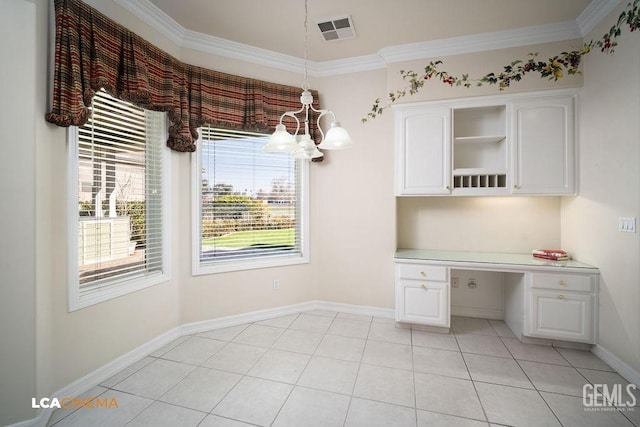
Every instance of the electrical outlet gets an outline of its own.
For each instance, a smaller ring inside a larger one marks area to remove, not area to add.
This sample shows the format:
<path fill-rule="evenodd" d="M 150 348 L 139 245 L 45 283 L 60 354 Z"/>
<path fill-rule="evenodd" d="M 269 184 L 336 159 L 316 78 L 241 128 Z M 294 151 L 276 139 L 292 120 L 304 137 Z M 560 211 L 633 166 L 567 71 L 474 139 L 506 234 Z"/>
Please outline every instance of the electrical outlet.
<path fill-rule="evenodd" d="M 273 279 L 273 290 L 278 290 L 280 289 L 280 285 L 279 280 L 275 279 L 274 281 Z"/>
<path fill-rule="evenodd" d="M 454 288 L 458 288 L 459 286 L 459 282 L 457 277 L 452 277 L 451 280 L 451 287 Z"/>

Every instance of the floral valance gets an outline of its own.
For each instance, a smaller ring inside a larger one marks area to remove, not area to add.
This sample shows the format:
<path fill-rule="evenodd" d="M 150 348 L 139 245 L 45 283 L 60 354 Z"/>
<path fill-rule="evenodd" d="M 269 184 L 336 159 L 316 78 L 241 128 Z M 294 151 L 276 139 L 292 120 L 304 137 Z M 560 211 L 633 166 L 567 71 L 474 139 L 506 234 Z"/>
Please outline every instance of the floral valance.
<path fill-rule="evenodd" d="M 226 128 L 256 131 L 266 131 L 276 126 L 282 112 L 299 109 L 301 88 L 271 83 L 224 73 L 190 65 L 181 62 L 79 0 L 55 0 L 56 38 L 52 107 L 45 120 L 60 126 L 83 125 L 89 117 L 89 107 L 95 92 L 102 88 L 112 95 L 147 109 L 167 112 L 170 122 L 168 146 L 177 151 L 195 152 L 197 135 L 196 129 L 204 124 Z M 314 106 L 319 109 L 317 92 L 313 91 Z M 286 126 L 296 126 L 290 122 L 286 122 Z M 314 123 L 312 134 L 316 131 Z"/>

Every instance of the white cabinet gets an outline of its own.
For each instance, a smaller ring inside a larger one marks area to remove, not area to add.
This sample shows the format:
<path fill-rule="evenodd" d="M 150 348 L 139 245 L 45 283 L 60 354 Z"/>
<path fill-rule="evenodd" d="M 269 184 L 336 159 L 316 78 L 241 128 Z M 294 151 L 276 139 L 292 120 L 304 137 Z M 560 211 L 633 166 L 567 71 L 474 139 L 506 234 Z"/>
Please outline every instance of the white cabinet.
<path fill-rule="evenodd" d="M 590 275 L 564 275 L 537 273 L 531 273 L 526 294 L 525 325 L 525 335 L 552 339 L 591 343 L 595 343 L 595 336 L 594 332 L 596 327 L 595 308 L 596 295 L 594 291 L 596 278 Z"/>
<path fill-rule="evenodd" d="M 442 327 L 450 327 L 450 292 L 448 278 L 448 267 L 430 266 L 418 263 L 396 263 L 396 320 L 402 322 Z"/>
<path fill-rule="evenodd" d="M 572 260 L 557 264 L 545 262 L 534 258 L 529 254 L 518 254 L 410 249 L 397 249 L 395 260 L 395 321 L 414 324 L 444 327 L 450 327 L 451 293 L 450 276 L 458 277 L 460 270 L 467 270 L 474 273 L 487 272 L 501 273 L 504 296 L 504 320 L 518 338 L 531 337 L 593 344 L 597 342 L 599 270 L 595 267 Z"/>
<path fill-rule="evenodd" d="M 575 126 L 576 96 L 573 91 L 564 91 L 471 98 L 452 101 L 438 101 L 394 106 L 396 122 L 396 196 L 432 195 L 494 195 L 525 194 L 558 195 L 575 193 Z"/>
<path fill-rule="evenodd" d="M 547 96 L 526 100 L 518 100 L 513 103 L 514 137 L 513 194 L 575 194 L 575 96 L 571 95 L 562 96 Z"/>
<path fill-rule="evenodd" d="M 446 107 L 409 109 L 398 112 L 396 119 L 396 139 L 398 143 L 396 147 L 396 193 L 400 195 L 443 194 L 449 194 L 451 182 L 450 172 L 451 152 L 450 136 L 451 128 L 451 116 L 450 109 Z"/>

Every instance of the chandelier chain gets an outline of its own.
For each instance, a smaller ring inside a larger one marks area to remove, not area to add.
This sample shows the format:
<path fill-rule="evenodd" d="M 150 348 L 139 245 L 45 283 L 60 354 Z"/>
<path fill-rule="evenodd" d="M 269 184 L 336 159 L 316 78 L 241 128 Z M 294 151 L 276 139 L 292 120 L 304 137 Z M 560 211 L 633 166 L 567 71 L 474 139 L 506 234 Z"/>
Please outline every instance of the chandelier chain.
<path fill-rule="evenodd" d="M 303 90 L 308 90 L 309 87 L 308 82 L 307 59 L 308 51 L 308 0 L 305 0 L 304 4 L 305 8 L 304 27 L 304 77 Z"/>

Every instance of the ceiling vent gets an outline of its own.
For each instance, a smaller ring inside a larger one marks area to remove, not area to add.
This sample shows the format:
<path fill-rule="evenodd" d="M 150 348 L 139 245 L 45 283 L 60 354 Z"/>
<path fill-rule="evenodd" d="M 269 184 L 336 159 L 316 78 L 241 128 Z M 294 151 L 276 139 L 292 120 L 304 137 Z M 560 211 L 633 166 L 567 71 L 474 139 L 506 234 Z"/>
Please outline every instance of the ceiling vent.
<path fill-rule="evenodd" d="M 317 24 L 325 41 L 330 41 L 347 39 L 355 37 L 355 32 L 351 16 L 347 15 L 347 16 L 319 22 Z"/>

